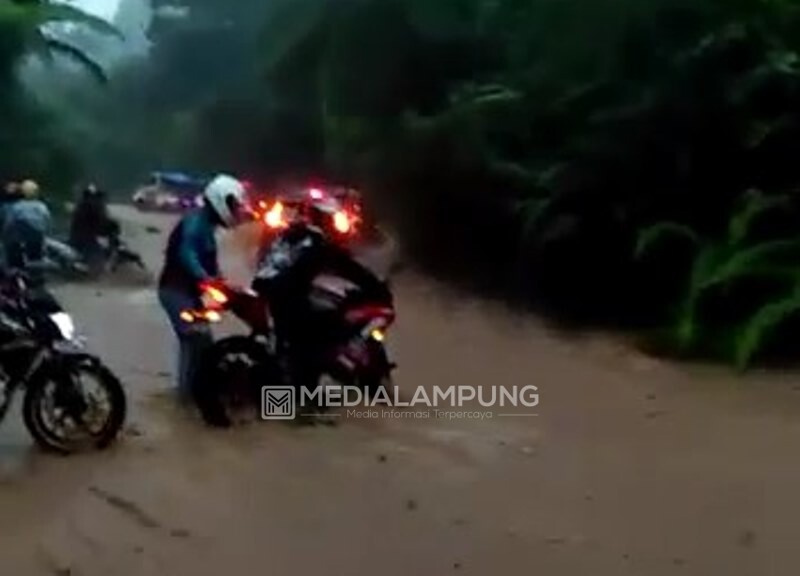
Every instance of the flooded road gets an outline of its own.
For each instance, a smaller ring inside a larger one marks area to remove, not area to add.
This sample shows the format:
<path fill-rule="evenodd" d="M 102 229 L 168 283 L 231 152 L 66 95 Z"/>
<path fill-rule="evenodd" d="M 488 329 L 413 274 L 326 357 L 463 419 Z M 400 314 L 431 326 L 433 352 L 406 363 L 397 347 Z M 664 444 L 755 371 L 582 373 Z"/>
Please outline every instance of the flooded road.
<path fill-rule="evenodd" d="M 0 430 L 0 576 L 175 576 L 295 574 L 442 576 L 446 574 L 582 576 L 662 575 L 795 576 L 800 570 L 800 551 L 796 544 L 800 514 L 800 390 L 795 376 L 755 374 L 741 379 L 721 369 L 676 366 L 648 359 L 603 336 L 564 339 L 537 320 L 458 296 L 411 272 L 402 272 L 394 282 L 399 317 L 387 343 L 398 365 L 397 384 L 410 395 L 419 386 L 537 386 L 539 406 L 494 414 L 491 418 L 339 418 L 337 427 L 298 428 L 274 422 L 227 431 L 209 431 L 170 401 L 173 343 L 151 287 L 73 285 L 60 287 L 57 293 L 89 339 L 90 345 L 124 379 L 131 402 L 130 427 L 119 445 L 106 453 L 67 458 L 44 456 L 33 449 L 15 411 Z M 130 229 L 132 244 L 156 270 L 171 219 L 119 209 Z M 246 271 L 229 244 L 224 265 L 242 281 Z"/>

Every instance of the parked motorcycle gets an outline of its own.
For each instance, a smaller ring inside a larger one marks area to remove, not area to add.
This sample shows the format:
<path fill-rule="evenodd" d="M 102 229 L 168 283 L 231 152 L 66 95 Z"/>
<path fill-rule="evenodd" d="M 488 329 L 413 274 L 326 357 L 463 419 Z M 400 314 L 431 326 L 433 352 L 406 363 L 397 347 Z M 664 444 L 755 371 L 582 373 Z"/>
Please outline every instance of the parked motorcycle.
<path fill-rule="evenodd" d="M 67 454 L 87 449 L 101 449 L 110 445 L 118 436 L 126 417 L 126 397 L 121 383 L 99 358 L 85 351 L 81 339 L 77 336 L 72 318 L 42 286 L 36 286 L 29 274 L 12 270 L 0 282 L 0 422 L 4 418 L 17 391 L 24 390 L 23 417 L 26 427 L 39 446 L 48 451 Z M 95 386 L 89 386 L 90 379 Z"/>
<path fill-rule="evenodd" d="M 133 250 L 119 237 L 101 240 L 100 249 L 96 256 L 89 258 L 85 257 L 67 243 L 48 237 L 45 242 L 45 260 L 43 267 L 47 273 L 69 279 L 83 279 L 99 276 L 107 272 L 114 273 L 121 267 L 132 265 L 142 271 L 147 271 L 146 266 L 141 256 Z"/>
<path fill-rule="evenodd" d="M 206 358 L 206 365 L 202 376 L 210 386 L 201 386 L 203 393 L 198 399 L 202 413 L 219 413 L 220 408 L 230 417 L 230 413 L 260 400 L 261 387 L 272 385 L 297 385 L 291 380 L 287 357 L 290 342 L 282 342 L 276 334 L 267 296 L 252 289 L 219 289 L 211 290 L 212 299 L 200 310 L 184 310 L 182 316 L 186 322 L 220 322 L 223 311 L 229 311 L 250 327 L 250 334 L 227 337 L 216 342 Z M 308 353 L 320 370 L 320 379 L 326 375 L 345 386 L 358 386 L 370 397 L 391 381 L 391 374 L 395 366 L 390 360 L 384 344 L 386 332 L 396 319 L 393 304 L 367 298 L 358 287 L 335 276 L 321 275 L 314 280 L 309 302 L 315 321 L 308 329 L 315 331 L 317 346 Z"/>
<path fill-rule="evenodd" d="M 60 276 L 68 278 L 83 278 L 89 275 L 89 268 L 82 260 L 79 254 L 68 244 L 51 237 L 45 238 L 44 253 L 44 261 L 42 265 L 43 270 L 48 274 Z"/>
<path fill-rule="evenodd" d="M 107 272 L 114 273 L 121 267 L 129 265 L 146 272 L 147 268 L 140 254 L 131 249 L 118 235 L 100 240 L 100 250 L 96 257 L 88 258 L 84 258 L 91 272 L 95 275 L 99 275 Z"/>

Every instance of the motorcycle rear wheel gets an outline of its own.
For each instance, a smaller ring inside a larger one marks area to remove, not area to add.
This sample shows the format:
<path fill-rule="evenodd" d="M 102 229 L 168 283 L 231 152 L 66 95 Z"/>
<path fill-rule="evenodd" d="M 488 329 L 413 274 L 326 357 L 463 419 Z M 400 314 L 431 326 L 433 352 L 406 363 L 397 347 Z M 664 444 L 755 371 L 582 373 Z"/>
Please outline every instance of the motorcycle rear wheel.
<path fill-rule="evenodd" d="M 371 360 L 368 369 L 357 376 L 357 383 L 369 397 L 373 397 L 381 390 L 388 392 L 392 382 L 391 375 L 391 366 L 386 349 L 382 344 L 374 342 L 370 342 L 369 349 Z"/>
<path fill-rule="evenodd" d="M 262 386 L 279 385 L 282 381 L 277 361 L 258 343 L 248 336 L 232 336 L 217 341 L 208 353 L 204 370 L 195 395 L 202 416 L 208 423 L 216 423 L 221 420 L 229 424 L 246 410 L 255 408 L 260 411 Z"/>

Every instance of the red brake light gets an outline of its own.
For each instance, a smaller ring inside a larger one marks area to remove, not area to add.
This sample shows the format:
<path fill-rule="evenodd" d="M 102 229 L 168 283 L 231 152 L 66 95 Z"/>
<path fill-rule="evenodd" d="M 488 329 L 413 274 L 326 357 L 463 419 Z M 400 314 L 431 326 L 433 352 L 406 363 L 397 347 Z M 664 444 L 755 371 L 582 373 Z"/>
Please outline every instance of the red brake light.
<path fill-rule="evenodd" d="M 324 193 L 320 189 L 316 188 L 311 188 L 309 191 L 309 196 L 314 200 L 320 200 L 324 197 Z"/>
<path fill-rule="evenodd" d="M 395 312 L 393 308 L 381 306 L 367 305 L 348 311 L 345 316 L 347 321 L 353 323 L 365 322 L 372 319 L 381 318 L 388 324 L 393 324 L 395 317 Z"/>

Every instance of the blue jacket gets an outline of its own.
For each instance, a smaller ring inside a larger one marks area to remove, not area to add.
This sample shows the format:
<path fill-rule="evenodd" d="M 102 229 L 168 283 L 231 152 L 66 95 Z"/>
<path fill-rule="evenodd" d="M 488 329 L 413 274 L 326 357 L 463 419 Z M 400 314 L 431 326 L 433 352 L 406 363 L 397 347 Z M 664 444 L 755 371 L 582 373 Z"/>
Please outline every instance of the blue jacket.
<path fill-rule="evenodd" d="M 178 291 L 190 295 L 200 297 L 200 286 L 201 282 L 220 276 L 215 233 L 216 228 L 213 217 L 208 208 L 204 207 L 193 211 L 184 216 L 170 234 L 167 245 L 165 261 L 159 281 L 159 288 Z"/>
<path fill-rule="evenodd" d="M 7 206 L 4 211 L 3 226 L 3 237 L 8 241 L 15 241 L 33 237 L 44 237 L 47 233 L 51 223 L 51 215 L 49 210 L 43 202 L 37 199 L 21 199 Z"/>

